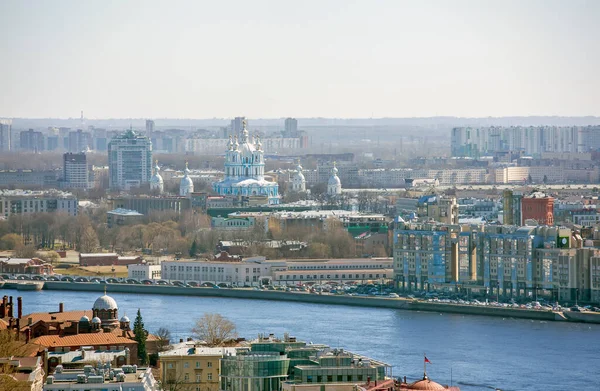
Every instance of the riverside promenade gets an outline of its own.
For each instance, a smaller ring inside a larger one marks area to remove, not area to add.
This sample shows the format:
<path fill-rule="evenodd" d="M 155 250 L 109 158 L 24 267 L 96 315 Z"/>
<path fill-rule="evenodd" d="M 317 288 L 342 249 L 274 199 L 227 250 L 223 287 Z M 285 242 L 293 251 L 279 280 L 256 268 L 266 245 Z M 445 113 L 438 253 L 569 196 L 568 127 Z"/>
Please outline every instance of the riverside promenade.
<path fill-rule="evenodd" d="M 48 290 L 103 292 L 106 287 L 107 292 L 114 292 L 140 294 L 176 295 L 187 296 L 214 297 L 285 301 L 352 306 L 388 308 L 393 309 L 474 315 L 529 319 L 543 321 L 565 321 L 600 324 L 600 313 L 559 312 L 484 306 L 474 306 L 444 303 L 436 303 L 400 298 L 342 296 L 326 294 L 313 294 L 309 293 L 227 288 L 218 289 L 207 287 L 184 287 L 153 285 L 120 284 L 76 283 L 69 282 L 45 281 L 43 289 Z M 16 288 L 17 282 L 7 282 L 3 288 Z"/>

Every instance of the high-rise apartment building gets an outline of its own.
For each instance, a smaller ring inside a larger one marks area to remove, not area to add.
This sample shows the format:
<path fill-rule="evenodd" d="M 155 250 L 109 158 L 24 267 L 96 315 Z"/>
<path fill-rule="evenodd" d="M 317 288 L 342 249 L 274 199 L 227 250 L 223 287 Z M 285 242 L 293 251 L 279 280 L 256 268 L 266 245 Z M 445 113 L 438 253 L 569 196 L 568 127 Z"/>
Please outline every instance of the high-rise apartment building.
<path fill-rule="evenodd" d="M 235 117 L 231 122 L 229 129 L 229 135 L 233 136 L 238 135 L 240 135 L 244 127 L 244 123 L 245 121 L 247 127 L 248 122 L 247 122 L 245 117 Z"/>
<path fill-rule="evenodd" d="M 30 129 L 27 131 L 20 131 L 20 150 L 27 151 L 40 152 L 44 150 L 44 136 L 41 132 L 32 130 L 34 129 Z"/>
<path fill-rule="evenodd" d="M 146 133 L 154 132 L 155 128 L 155 122 L 152 120 L 146 120 L 145 125 Z"/>
<path fill-rule="evenodd" d="M 12 124 L 12 120 L 8 119 L 0 119 L 0 152 L 5 152 L 11 150 L 11 140 Z"/>
<path fill-rule="evenodd" d="M 82 152 L 80 153 L 65 153 L 63 156 L 63 180 L 61 184 L 63 188 L 72 188 L 87 189 L 90 187 L 89 174 L 89 168 L 87 162 L 86 154 Z"/>
<path fill-rule="evenodd" d="M 92 137 L 91 133 L 82 131 L 81 129 L 76 130 L 68 133 L 68 148 L 69 152 L 74 153 L 80 153 L 93 148 Z"/>
<path fill-rule="evenodd" d="M 600 125 L 583 127 L 556 127 L 551 126 L 529 127 L 481 127 L 475 128 L 467 127 L 453 128 L 451 134 L 451 150 L 452 156 L 478 158 L 482 156 L 492 156 L 498 153 L 521 151 L 527 155 L 534 156 L 539 156 L 543 153 L 552 152 L 588 152 L 600 149 Z"/>
<path fill-rule="evenodd" d="M 293 118 L 287 118 L 285 121 L 285 130 L 286 134 L 293 134 L 297 133 L 298 129 L 298 123 L 297 119 Z"/>
<path fill-rule="evenodd" d="M 108 146 L 109 178 L 109 185 L 111 189 L 119 189 L 128 190 L 133 187 L 138 187 L 143 184 L 149 182 L 152 174 L 152 144 L 149 138 L 138 134 L 131 129 L 124 134 L 117 136 L 111 140 Z"/>

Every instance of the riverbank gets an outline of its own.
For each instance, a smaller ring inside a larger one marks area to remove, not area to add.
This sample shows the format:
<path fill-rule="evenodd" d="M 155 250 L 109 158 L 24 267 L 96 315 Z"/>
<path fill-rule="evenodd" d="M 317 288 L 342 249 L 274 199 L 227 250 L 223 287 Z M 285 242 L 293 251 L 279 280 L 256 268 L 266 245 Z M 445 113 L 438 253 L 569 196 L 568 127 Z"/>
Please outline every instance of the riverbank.
<path fill-rule="evenodd" d="M 300 292 L 291 292 L 243 289 L 230 289 L 198 288 L 152 285 L 119 284 L 75 283 L 67 282 L 45 281 L 43 289 L 48 290 L 55 290 L 101 292 L 106 288 L 108 292 L 190 296 L 232 298 L 239 298 L 243 299 L 284 301 L 366 307 L 372 307 L 407 310 L 446 313 L 528 319 L 543 321 L 564 321 L 600 324 L 600 313 L 578 313 L 543 311 L 511 308 L 472 306 L 456 304 L 435 303 L 397 298 L 364 297 L 311 294 Z M 4 288 L 14 288 L 11 283 L 7 282 Z"/>

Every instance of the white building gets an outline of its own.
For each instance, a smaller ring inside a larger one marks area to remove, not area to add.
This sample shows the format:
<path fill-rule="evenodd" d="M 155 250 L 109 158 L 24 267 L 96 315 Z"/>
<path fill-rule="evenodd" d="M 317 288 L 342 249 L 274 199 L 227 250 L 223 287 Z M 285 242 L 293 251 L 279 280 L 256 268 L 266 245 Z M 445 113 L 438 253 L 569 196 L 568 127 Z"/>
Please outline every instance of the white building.
<path fill-rule="evenodd" d="M 271 280 L 271 269 L 273 265 L 277 265 L 284 264 L 284 261 L 275 262 L 265 260 L 264 257 L 255 257 L 253 258 L 248 258 L 238 262 L 224 261 L 197 261 L 191 260 L 165 261 L 161 262 L 161 275 L 163 280 L 194 281 L 201 283 L 209 282 L 215 284 L 223 283 L 236 286 L 251 285 L 255 286 L 261 284 L 263 279 Z"/>
<path fill-rule="evenodd" d="M 189 175 L 190 171 L 188 167 L 188 162 L 186 162 L 184 173 L 184 177 L 182 178 L 180 182 L 180 186 L 179 195 L 183 197 L 189 197 L 194 191 L 194 185 L 192 180 Z"/>
<path fill-rule="evenodd" d="M 152 144 L 150 139 L 136 133 L 130 129 L 129 131 L 112 139 L 108 145 L 109 181 L 109 185 L 111 189 L 119 189 L 128 190 L 133 187 L 138 187 L 143 184 L 149 182 L 151 177 L 152 157 Z"/>
<path fill-rule="evenodd" d="M 264 176 L 264 153 L 260 139 L 254 137 L 254 142 L 251 142 L 249 135 L 244 122 L 244 126 L 241 137 L 241 143 L 238 143 L 237 137 L 229 141 L 227 148 L 225 160 L 225 176 L 223 180 L 213 184 L 214 191 L 220 195 L 225 196 L 267 196 L 270 204 L 279 204 L 278 183 L 267 181 Z"/>
<path fill-rule="evenodd" d="M 0 190 L 0 216 L 8 217 L 14 214 L 29 214 L 47 212 L 63 212 L 71 216 L 76 216 L 78 213 L 78 199 L 71 193 L 54 190 L 44 191 L 4 190 Z"/>
<path fill-rule="evenodd" d="M 153 169 L 153 175 L 151 179 L 150 180 L 150 189 L 159 193 L 159 194 L 163 193 L 164 189 L 164 182 L 162 177 L 159 172 L 160 171 L 160 167 L 158 165 L 158 160 L 155 160 L 155 165 Z"/>
<path fill-rule="evenodd" d="M 141 263 L 139 264 L 131 264 L 127 266 L 128 272 L 128 278 L 132 278 L 140 280 L 144 280 L 145 279 L 150 280 L 157 279 L 161 279 L 161 266 L 153 264 L 145 263 Z"/>
<path fill-rule="evenodd" d="M 292 178 L 292 191 L 298 193 L 306 192 L 306 180 L 303 174 L 303 168 L 299 163 L 296 169 L 296 170 L 296 172 Z"/>
<path fill-rule="evenodd" d="M 335 161 L 331 170 L 331 175 L 328 181 L 327 192 L 328 196 L 333 197 L 340 195 L 341 195 L 342 191 L 341 181 L 340 180 L 337 174 L 338 172 Z"/>
<path fill-rule="evenodd" d="M 5 152 L 11 150 L 12 130 L 12 120 L 8 119 L 0 119 L 0 152 Z"/>

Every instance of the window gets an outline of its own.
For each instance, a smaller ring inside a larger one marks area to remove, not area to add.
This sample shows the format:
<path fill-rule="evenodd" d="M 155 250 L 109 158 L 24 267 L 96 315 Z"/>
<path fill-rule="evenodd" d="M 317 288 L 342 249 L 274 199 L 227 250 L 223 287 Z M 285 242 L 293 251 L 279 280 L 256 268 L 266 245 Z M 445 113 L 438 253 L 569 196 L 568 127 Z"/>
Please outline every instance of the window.
<path fill-rule="evenodd" d="M 184 368 L 189 368 L 189 362 L 184 362 Z"/>
<path fill-rule="evenodd" d="M 207 362 L 207 366 L 208 368 L 212 368 L 212 362 Z"/>
<path fill-rule="evenodd" d="M 200 368 L 200 362 L 198 361 L 196 361 L 196 368 Z"/>
<path fill-rule="evenodd" d="M 189 381 L 189 375 L 187 372 L 184 376 L 184 381 L 187 381 L 185 382 Z"/>
<path fill-rule="evenodd" d="M 201 375 L 199 374 L 197 375 L 196 376 L 196 382 L 199 382 L 197 383 L 201 382 Z"/>
<path fill-rule="evenodd" d="M 361 374 L 357 375 L 357 379 L 358 381 L 362 381 L 363 380 L 363 376 L 364 375 Z"/>
<path fill-rule="evenodd" d="M 173 369 L 173 363 L 168 363 L 167 368 L 169 369 Z"/>
<path fill-rule="evenodd" d="M 338 382 L 342 382 L 343 380 L 343 375 L 337 375 L 337 380 Z"/>
<path fill-rule="evenodd" d="M 322 377 L 323 376 L 319 375 L 317 377 L 317 382 L 320 383 L 322 382 Z"/>
<path fill-rule="evenodd" d="M 327 378 L 327 382 L 333 382 L 333 377 L 332 375 L 328 375 Z"/>
<path fill-rule="evenodd" d="M 208 373 L 207 375 L 207 379 L 208 381 L 212 381 L 212 373 Z"/>

